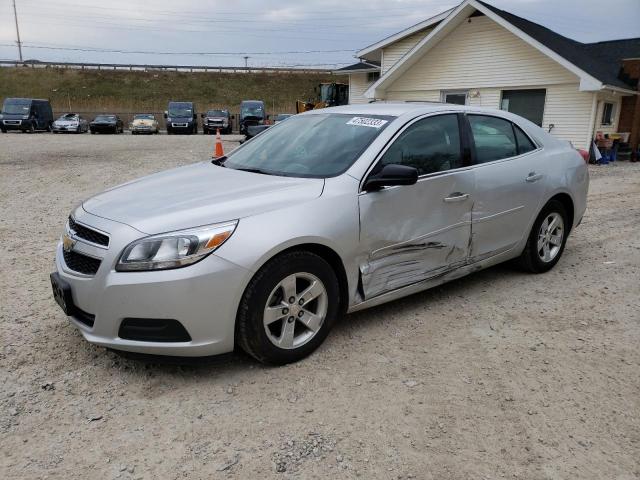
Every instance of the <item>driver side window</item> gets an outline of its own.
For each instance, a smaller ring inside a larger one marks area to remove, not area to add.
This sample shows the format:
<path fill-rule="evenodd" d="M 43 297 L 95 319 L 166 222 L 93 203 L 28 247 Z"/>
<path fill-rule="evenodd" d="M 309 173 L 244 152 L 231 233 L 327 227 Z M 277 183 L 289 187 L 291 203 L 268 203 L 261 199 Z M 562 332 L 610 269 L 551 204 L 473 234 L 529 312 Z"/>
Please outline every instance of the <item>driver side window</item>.
<path fill-rule="evenodd" d="M 456 114 L 446 114 L 426 118 L 416 122 L 405 130 L 394 142 L 381 158 L 379 165 L 396 164 L 410 166 L 417 169 L 419 175 L 423 175 L 462 167 L 462 159 L 458 119 Z"/>

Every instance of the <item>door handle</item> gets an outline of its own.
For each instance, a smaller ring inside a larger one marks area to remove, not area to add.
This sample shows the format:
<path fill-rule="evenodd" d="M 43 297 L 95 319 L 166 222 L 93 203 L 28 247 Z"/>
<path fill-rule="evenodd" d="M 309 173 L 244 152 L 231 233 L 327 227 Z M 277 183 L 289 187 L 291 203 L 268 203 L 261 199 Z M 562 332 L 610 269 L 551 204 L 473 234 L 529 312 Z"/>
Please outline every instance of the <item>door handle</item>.
<path fill-rule="evenodd" d="M 455 192 L 444 198 L 444 202 L 449 203 L 451 203 L 465 201 L 469 198 L 469 194 L 460 192 Z"/>
<path fill-rule="evenodd" d="M 530 172 L 526 178 L 526 182 L 533 183 L 541 179 L 542 178 L 542 174 L 536 174 L 536 172 Z"/>

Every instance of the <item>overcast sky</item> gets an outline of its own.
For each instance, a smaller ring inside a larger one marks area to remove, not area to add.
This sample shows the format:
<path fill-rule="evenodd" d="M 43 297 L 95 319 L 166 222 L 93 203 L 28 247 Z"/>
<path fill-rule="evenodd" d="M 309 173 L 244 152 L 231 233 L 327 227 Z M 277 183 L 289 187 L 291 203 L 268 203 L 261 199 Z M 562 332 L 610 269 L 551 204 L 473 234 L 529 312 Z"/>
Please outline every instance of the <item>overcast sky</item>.
<path fill-rule="evenodd" d="M 353 62 L 356 51 L 389 35 L 454 6 L 460 2 L 447 0 L 248 0 L 225 1 L 211 0 L 111 0 L 16 0 L 24 58 L 51 61 L 200 65 L 244 65 L 243 54 L 249 55 L 250 66 L 342 66 Z M 640 37 L 640 0 L 485 0 L 496 6 L 546 26 L 568 37 L 587 42 L 620 38 Z M 0 0 L 0 59 L 11 60 L 18 58 L 11 0 Z M 102 49 L 135 51 L 148 53 L 125 53 L 72 50 L 54 50 L 55 47 L 74 49 Z M 189 53 L 216 53 L 194 55 Z"/>

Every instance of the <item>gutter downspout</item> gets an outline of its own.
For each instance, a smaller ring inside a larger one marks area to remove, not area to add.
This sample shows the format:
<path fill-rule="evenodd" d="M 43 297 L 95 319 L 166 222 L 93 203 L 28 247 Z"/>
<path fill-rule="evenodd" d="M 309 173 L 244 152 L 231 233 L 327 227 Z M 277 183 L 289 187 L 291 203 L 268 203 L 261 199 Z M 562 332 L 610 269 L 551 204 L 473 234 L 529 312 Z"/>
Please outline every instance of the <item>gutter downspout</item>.
<path fill-rule="evenodd" d="M 595 128 L 596 116 L 598 108 L 598 104 L 597 93 L 594 92 L 593 95 L 592 105 L 589 123 L 589 130 L 587 134 L 586 150 L 589 152 L 591 151 L 591 145 L 593 141 L 595 134 Z"/>

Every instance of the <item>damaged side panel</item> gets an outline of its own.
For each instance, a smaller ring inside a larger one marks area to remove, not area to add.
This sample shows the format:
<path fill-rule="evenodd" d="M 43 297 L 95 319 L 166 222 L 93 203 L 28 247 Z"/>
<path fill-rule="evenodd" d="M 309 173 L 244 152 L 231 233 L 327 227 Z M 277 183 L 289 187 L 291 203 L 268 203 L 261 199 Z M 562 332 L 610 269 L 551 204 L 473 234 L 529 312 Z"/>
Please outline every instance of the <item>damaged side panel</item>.
<path fill-rule="evenodd" d="M 444 199 L 454 193 L 471 193 L 473 171 L 460 171 L 421 179 L 416 185 L 389 189 L 360 195 L 361 239 L 366 254 L 359 263 L 361 276 L 362 291 L 366 300 L 381 294 L 443 274 L 466 263 L 471 233 L 471 199 L 447 204 Z"/>

